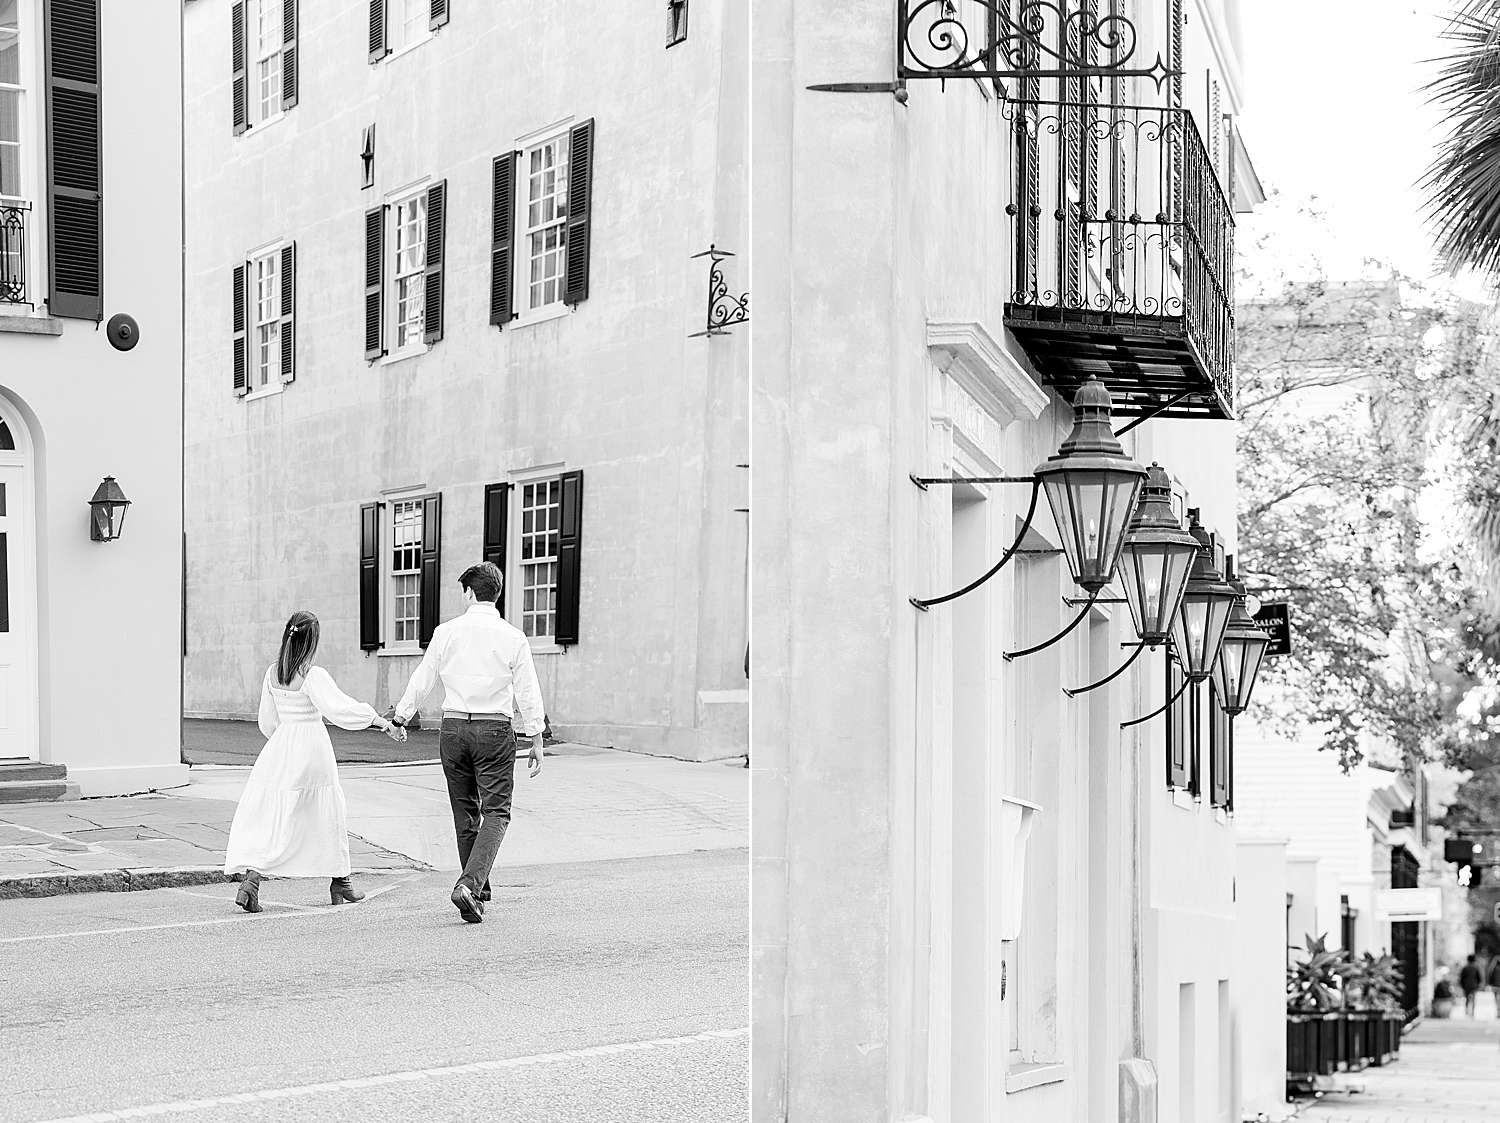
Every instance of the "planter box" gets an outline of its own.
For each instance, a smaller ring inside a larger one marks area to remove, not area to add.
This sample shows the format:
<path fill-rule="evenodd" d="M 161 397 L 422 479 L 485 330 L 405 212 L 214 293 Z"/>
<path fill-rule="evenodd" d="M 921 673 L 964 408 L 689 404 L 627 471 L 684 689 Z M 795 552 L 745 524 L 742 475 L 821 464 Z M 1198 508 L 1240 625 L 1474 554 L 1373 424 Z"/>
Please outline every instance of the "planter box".
<path fill-rule="evenodd" d="M 1320 1025 L 1317 1015 L 1294 1013 L 1288 1013 L 1287 1018 L 1287 1068 L 1289 1080 L 1309 1080 L 1318 1073 L 1318 1045 Z"/>
<path fill-rule="evenodd" d="M 1380 1022 L 1377 1014 L 1373 1023 L 1371 1014 L 1359 1011 L 1350 1011 L 1343 1014 L 1344 1023 L 1346 1027 L 1346 1040 L 1345 1067 L 1350 1071 L 1357 1071 L 1367 1066 L 1373 1059 L 1375 1043 L 1372 1039 L 1376 1035 Z"/>

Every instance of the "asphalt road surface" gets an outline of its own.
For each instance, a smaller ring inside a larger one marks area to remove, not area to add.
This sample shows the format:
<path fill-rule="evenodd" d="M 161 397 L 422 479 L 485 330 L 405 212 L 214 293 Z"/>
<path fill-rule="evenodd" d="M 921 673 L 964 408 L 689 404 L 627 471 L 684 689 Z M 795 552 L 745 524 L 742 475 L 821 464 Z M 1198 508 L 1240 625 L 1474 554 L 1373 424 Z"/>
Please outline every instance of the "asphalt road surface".
<path fill-rule="evenodd" d="M 730 1123 L 747 1119 L 747 855 L 743 850 L 498 870 L 484 924 L 465 925 L 447 898 L 453 874 L 406 871 L 359 879 L 371 897 L 358 905 L 330 908 L 324 881 L 268 881 L 262 888 L 266 912 L 252 917 L 232 907 L 234 885 L 0 901 L 0 1123 L 169 1116 L 189 1123 L 324 1120 L 543 1123 Z"/>

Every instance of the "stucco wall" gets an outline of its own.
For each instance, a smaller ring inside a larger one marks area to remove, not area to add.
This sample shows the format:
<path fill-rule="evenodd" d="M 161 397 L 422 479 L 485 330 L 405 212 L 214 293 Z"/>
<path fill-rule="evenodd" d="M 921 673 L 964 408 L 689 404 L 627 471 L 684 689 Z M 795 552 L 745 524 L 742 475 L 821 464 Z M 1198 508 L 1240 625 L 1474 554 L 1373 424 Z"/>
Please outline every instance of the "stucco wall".
<path fill-rule="evenodd" d="M 0 392 L 27 428 L 16 442 L 32 444 L 31 476 L 36 519 L 39 757 L 66 765 L 86 796 L 185 784 L 186 768 L 180 763 L 181 393 L 182 286 L 181 249 L 180 7 L 134 0 L 101 5 L 104 317 L 126 311 L 140 323 L 140 343 L 128 353 L 112 349 L 102 328 L 90 321 L 64 320 L 60 336 L 0 333 Z M 106 474 L 115 476 L 132 504 L 118 542 L 90 541 L 87 503 Z M 32 97 L 34 139 L 44 138 L 40 97 Z M 45 230 L 45 201 L 37 197 L 34 232 Z M 47 292 L 44 276 L 34 278 L 33 299 L 40 304 Z M 26 590 L 11 589 L 13 611 Z"/>
<path fill-rule="evenodd" d="M 625 7 L 454 5 L 451 22 L 427 43 L 371 67 L 365 49 L 366 4 L 308 5 L 302 14 L 300 102 L 280 120 L 235 138 L 230 127 L 229 0 L 203 0 L 187 10 L 188 260 L 187 406 L 189 647 L 185 707 L 191 713 L 247 713 L 289 611 L 308 607 L 323 620 L 322 662 L 345 688 L 383 708 L 401 695 L 416 658 L 363 655 L 358 646 L 358 504 L 412 483 L 443 492 L 442 617 L 461 611 L 457 574 L 481 557 L 482 487 L 526 466 L 555 464 L 585 470 L 580 643 L 536 657 L 550 719 L 563 736 L 692 758 L 743 752 L 746 534 L 746 334 L 690 339 L 703 325 L 708 263 L 690 258 L 712 243 L 742 252 L 746 242 L 743 4 L 695 3 L 687 43 L 664 50 L 662 24 Z M 596 119 L 589 298 L 560 319 L 498 331 L 488 323 L 491 160 L 526 134 L 567 117 Z M 428 175 L 448 180 L 445 337 L 426 354 L 386 366 L 363 360 L 363 213 L 389 191 Z M 297 239 L 299 366 L 283 394 L 243 402 L 231 393 L 230 272 L 250 248 L 280 237 Z M 376 187 L 360 190 L 360 130 L 376 123 Z M 740 257 L 725 268 L 736 293 L 748 286 Z"/>

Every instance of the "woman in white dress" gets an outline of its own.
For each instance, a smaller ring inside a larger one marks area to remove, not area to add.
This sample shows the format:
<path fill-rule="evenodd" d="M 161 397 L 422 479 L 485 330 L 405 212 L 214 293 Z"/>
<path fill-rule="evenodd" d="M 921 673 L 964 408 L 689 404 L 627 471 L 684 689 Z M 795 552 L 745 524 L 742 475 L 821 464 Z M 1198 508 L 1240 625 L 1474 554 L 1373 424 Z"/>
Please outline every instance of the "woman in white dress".
<path fill-rule="evenodd" d="M 278 661 L 265 671 L 259 708 L 259 728 L 268 740 L 258 757 L 236 810 L 227 847 L 225 873 L 244 873 L 235 903 L 250 913 L 263 911 L 257 896 L 262 876 L 330 877 L 331 903 L 357 902 L 365 896 L 351 887 L 345 800 L 338 777 L 333 747 L 323 719 L 351 731 L 376 726 L 400 742 L 405 733 L 380 716 L 373 707 L 344 695 L 327 671 L 311 664 L 319 639 L 319 622 L 311 612 L 294 612 L 284 629 Z"/>

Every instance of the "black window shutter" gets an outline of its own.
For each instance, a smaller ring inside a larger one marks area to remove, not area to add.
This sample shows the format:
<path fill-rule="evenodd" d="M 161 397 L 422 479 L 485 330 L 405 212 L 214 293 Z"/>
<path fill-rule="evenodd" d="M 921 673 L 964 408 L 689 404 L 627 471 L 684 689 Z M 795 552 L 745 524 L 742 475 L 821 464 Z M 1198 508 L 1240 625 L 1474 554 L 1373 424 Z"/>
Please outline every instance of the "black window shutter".
<path fill-rule="evenodd" d="M 687 34 L 688 0 L 667 0 L 668 26 L 666 46 L 670 47 L 686 41 Z"/>
<path fill-rule="evenodd" d="M 380 610 L 379 524 L 381 503 L 363 504 L 360 509 L 360 540 L 359 585 L 360 607 L 360 646 L 362 650 L 370 651 L 382 648 Z"/>
<path fill-rule="evenodd" d="M 99 0 L 54 0 L 46 6 L 46 59 L 50 288 L 48 304 L 52 316 L 102 320 L 102 204 L 99 61 Z"/>
<path fill-rule="evenodd" d="M 232 117 L 234 134 L 241 134 L 249 128 L 247 97 L 247 32 L 244 2 L 235 2 L 231 10 L 232 40 Z"/>
<path fill-rule="evenodd" d="M 557 607 L 555 642 L 561 645 L 577 644 L 579 640 L 581 518 L 583 494 L 583 471 L 564 472 L 561 477 L 561 500 L 558 574 L 556 591 Z"/>
<path fill-rule="evenodd" d="M 1200 797 L 1203 789 L 1202 776 L 1203 719 L 1201 702 L 1202 696 L 1202 683 L 1189 685 L 1180 703 L 1188 714 L 1188 736 L 1185 741 L 1188 752 L 1189 789 L 1195 798 Z"/>
<path fill-rule="evenodd" d="M 444 296 L 444 250 L 446 180 L 433 184 L 427 191 L 424 296 L 424 343 L 431 344 L 443 338 Z"/>
<path fill-rule="evenodd" d="M 519 152 L 509 152 L 496 157 L 493 163 L 492 202 L 492 262 L 490 308 L 490 323 L 502 328 L 513 316 L 513 257 L 515 206 L 515 175 Z"/>
<path fill-rule="evenodd" d="M 449 22 L 449 9 L 448 0 L 431 0 L 429 26 L 430 30 L 435 31 Z"/>
<path fill-rule="evenodd" d="M 295 301 L 296 279 L 296 245 L 294 241 L 282 247 L 280 254 L 281 289 L 280 326 L 280 370 L 283 383 L 289 383 L 295 379 Z"/>
<path fill-rule="evenodd" d="M 1229 749 L 1232 732 L 1232 722 L 1219 703 L 1217 690 L 1209 689 L 1209 710 L 1210 782 L 1211 802 L 1214 807 L 1227 807 L 1229 802 Z"/>
<path fill-rule="evenodd" d="M 424 497 L 423 504 L 423 524 L 420 568 L 419 643 L 422 648 L 427 647 L 440 620 L 440 542 L 441 494 Z"/>
<path fill-rule="evenodd" d="M 368 45 L 369 51 L 368 59 L 371 64 L 376 63 L 388 53 L 386 30 L 386 19 L 385 0 L 370 0 L 369 39 Z"/>
<path fill-rule="evenodd" d="M 382 346 L 383 270 L 383 241 L 384 207 L 380 206 L 366 212 L 365 221 L 366 244 L 365 305 L 365 359 L 371 360 L 380 358 L 385 352 Z"/>
<path fill-rule="evenodd" d="M 489 562 L 499 567 L 503 578 L 506 573 L 506 550 L 508 523 L 508 499 L 512 484 L 506 483 L 486 485 L 484 496 L 482 549 L 482 561 Z M 503 617 L 505 610 L 505 590 L 503 585 L 497 601 L 497 606 Z"/>
<path fill-rule="evenodd" d="M 281 102 L 281 108 L 285 110 L 295 106 L 298 100 L 298 7 L 297 0 L 283 0 L 284 6 L 282 64 L 282 74 L 283 86 Z"/>
<path fill-rule="evenodd" d="M 1187 762 L 1189 739 L 1187 697 L 1183 695 L 1170 705 L 1167 712 L 1166 730 L 1167 780 L 1169 788 L 1184 788 L 1188 786 L 1188 766 Z M 1168 697 L 1172 697 L 1183 684 L 1183 675 L 1177 662 L 1168 653 L 1166 661 L 1167 665 L 1166 687 Z"/>
<path fill-rule="evenodd" d="M 572 128 L 570 136 L 569 199 L 567 257 L 564 302 L 575 305 L 589 296 L 589 279 L 592 169 L 594 142 L 594 120 L 590 119 Z"/>
<path fill-rule="evenodd" d="M 243 263 L 233 268 L 232 290 L 233 312 L 232 316 L 233 334 L 233 389 L 238 396 L 248 393 L 247 354 L 247 306 L 246 282 L 248 263 Z"/>

